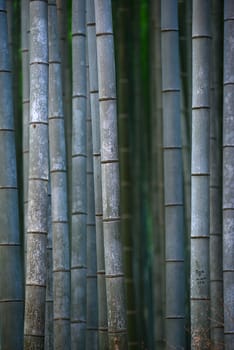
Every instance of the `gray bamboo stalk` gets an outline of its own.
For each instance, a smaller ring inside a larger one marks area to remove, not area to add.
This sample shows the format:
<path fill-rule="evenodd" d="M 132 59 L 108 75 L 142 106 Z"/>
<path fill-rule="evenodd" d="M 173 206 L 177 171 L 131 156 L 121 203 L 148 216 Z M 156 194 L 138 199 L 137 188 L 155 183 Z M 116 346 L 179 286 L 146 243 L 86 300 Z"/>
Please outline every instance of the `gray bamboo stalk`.
<path fill-rule="evenodd" d="M 119 144 L 120 172 L 120 193 L 121 235 L 123 244 L 125 280 L 127 311 L 128 337 L 128 345 L 129 349 L 136 349 L 138 346 L 138 336 L 136 328 L 136 315 L 135 296 L 133 276 L 133 252 L 132 205 L 132 191 L 131 160 L 130 140 L 129 136 L 130 124 L 129 92 L 130 88 L 129 75 L 129 62 L 127 58 L 129 53 L 129 27 L 130 29 L 129 20 L 130 13 L 129 8 L 129 2 L 125 0 L 118 2 L 116 26 L 117 28 L 117 36 L 116 40 L 117 48 L 117 58 L 118 78 L 117 82 L 118 94 L 118 110 Z"/>
<path fill-rule="evenodd" d="M 97 39 L 97 53 L 98 71 L 99 93 L 100 115 L 101 145 L 101 170 L 102 178 L 103 212 L 104 248 L 106 272 L 106 282 L 107 304 L 109 344 L 110 349 L 128 349 L 127 338 L 127 330 L 123 266 L 122 249 L 120 237 L 120 196 L 119 171 L 117 125 L 116 96 L 114 49 L 112 23 L 111 1 L 95 0 L 96 33 Z"/>
<path fill-rule="evenodd" d="M 91 349 L 95 350 L 98 349 L 98 313 L 97 290 L 97 263 L 96 240 L 95 209 L 94 194 L 94 183 L 93 162 L 92 131 L 91 109 L 90 106 L 90 97 L 87 93 L 87 322 L 86 345 L 87 350 Z M 87 64 L 87 91 L 89 91 L 89 67 Z"/>
<path fill-rule="evenodd" d="M 151 190 L 153 233 L 153 245 L 154 249 L 153 260 L 153 292 L 154 320 L 154 343 L 155 349 L 162 349 L 165 337 L 164 322 L 164 308 L 165 304 L 164 297 L 165 293 L 164 288 L 165 288 L 164 253 L 165 248 L 164 235 L 164 198 L 163 177 L 162 126 L 162 91 L 161 52 L 161 0 L 152 0 L 150 3 L 151 27 L 151 40 L 150 44 L 151 52 L 151 107 L 152 129 L 151 137 L 152 143 L 152 171 Z"/>
<path fill-rule="evenodd" d="M 162 70 L 162 87 L 163 109 L 163 139 L 164 161 L 164 192 L 165 214 L 165 263 L 166 275 L 165 279 L 166 297 L 165 317 L 166 347 L 168 348 L 173 347 L 177 349 L 185 347 L 185 279 L 184 256 L 184 217 L 182 168 L 183 170 L 181 139 L 180 104 L 180 84 L 179 61 L 178 9 L 178 2 L 174 0 L 161 1 L 161 10 Z"/>
<path fill-rule="evenodd" d="M 13 16 L 13 1 L 11 0 L 6 0 L 7 19 L 8 27 L 8 40 L 9 54 L 10 64 L 12 68 L 12 60 L 13 44 L 13 40 L 12 36 L 13 32 L 12 28 L 13 28 L 12 22 Z"/>
<path fill-rule="evenodd" d="M 225 0 L 224 5 L 224 65 L 223 88 L 224 99 L 223 102 L 223 276 L 224 310 L 224 333 L 225 349 L 230 350 L 233 348 L 234 340 L 234 232 L 233 228 L 234 222 L 234 152 L 234 136 L 233 132 L 234 128 L 234 121 L 233 117 L 234 111 L 234 54 L 234 38 L 233 34 L 234 28 L 234 2 L 230 0 Z"/>
<path fill-rule="evenodd" d="M 22 142 L 23 158 L 23 192 L 24 214 L 24 241 L 25 259 L 26 257 L 26 244 L 27 222 L 28 200 L 28 182 L 29 160 L 29 119 L 30 97 L 29 70 L 29 0 L 22 0 L 21 7 L 21 36 L 22 58 L 22 111 L 23 119 L 22 132 L 23 138 Z"/>
<path fill-rule="evenodd" d="M 1 265 L 0 280 L 0 349 L 23 349 L 23 276 L 20 235 L 19 223 L 18 194 L 16 166 L 15 134 L 14 125 L 13 104 L 12 81 L 8 41 L 7 24 L 6 1 L 2 0 L 0 2 L 0 86 L 1 90 L 0 99 L 0 162 L 1 166 L 0 177 L 0 223 L 1 227 L 0 240 L 0 261 Z M 15 332 L 12 336 L 12 328 Z"/>
<path fill-rule="evenodd" d="M 46 264 L 46 295 L 45 318 L 45 333 L 44 346 L 45 350 L 49 350 L 53 349 L 53 275 L 53 263 L 52 248 L 53 250 L 52 241 L 52 236 L 51 213 L 51 184 L 49 178 L 48 191 L 48 230 L 47 241 Z"/>
<path fill-rule="evenodd" d="M 68 13 L 68 6 L 69 2 L 65 0 L 56 0 L 57 8 L 58 23 L 60 46 L 61 60 L 63 88 L 63 104 L 64 116 L 66 135 L 67 163 L 68 192 L 69 221 L 71 221 L 71 191 L 71 186 L 72 180 L 71 181 L 72 156 L 71 158 L 72 153 L 71 149 L 72 145 L 72 112 L 71 93 L 72 89 L 71 66 L 71 45 L 69 44 L 68 33 L 69 32 L 68 23 L 69 14 Z"/>
<path fill-rule="evenodd" d="M 44 345 L 45 309 L 46 287 L 46 257 L 47 235 L 48 197 L 48 25 L 47 2 L 46 1 L 30 1 L 30 102 L 29 149 L 30 149 L 29 160 L 28 213 L 27 242 L 27 258 L 25 309 L 24 332 L 24 349 L 26 350 L 34 348 L 43 349 Z"/>
<path fill-rule="evenodd" d="M 86 329 L 86 312 L 87 308 L 86 304 L 86 275 L 87 271 L 86 252 L 86 225 L 87 215 L 86 172 L 86 78 L 86 31 L 85 0 L 73 0 L 72 5 L 72 57 L 73 79 L 73 89 L 72 144 L 72 228 L 71 251 L 71 348 L 76 349 L 78 344 L 81 349 L 85 349 Z"/>
<path fill-rule="evenodd" d="M 210 28 L 210 4 L 209 0 L 194 0 L 193 5 L 192 30 L 192 156 L 191 199 L 191 284 L 190 288 L 191 326 L 191 349 L 207 349 L 210 345 L 209 335 L 210 297 L 209 248 L 209 129 L 210 107 L 210 49 L 211 45 Z"/>
<path fill-rule="evenodd" d="M 50 160 L 51 194 L 51 202 L 52 208 L 51 212 L 52 226 L 53 258 L 53 309 L 54 315 L 53 319 L 54 325 L 54 350 L 70 349 L 70 249 L 69 240 L 68 217 L 67 188 L 66 146 L 63 109 L 62 86 L 62 78 L 60 54 L 58 31 L 56 0 L 49 0 L 48 6 L 49 40 L 49 138 Z"/>
<path fill-rule="evenodd" d="M 102 217 L 103 219 L 102 199 L 101 166 L 100 122 L 99 109 L 98 77 L 97 66 L 97 60 L 96 27 L 94 5 L 94 0 L 87 0 L 87 25 L 88 47 L 89 73 L 90 99 L 92 126 L 93 161 L 94 183 L 95 207 L 96 237 L 97 255 L 97 274 L 98 296 L 98 338 L 99 348 L 104 350 L 108 349 L 107 318 L 106 287 L 105 282 L 105 269 L 104 252 L 103 229 Z"/>
<path fill-rule="evenodd" d="M 221 156 L 222 150 L 221 146 L 222 96 L 222 41 L 223 29 L 222 31 L 223 22 L 221 14 L 223 13 L 223 7 L 221 2 L 217 0 L 212 0 L 212 61 L 211 94 L 211 108 L 210 129 L 210 321 L 211 347 L 214 349 L 223 349 L 224 336 L 223 333 L 223 289 L 222 262 L 222 180 L 221 182 L 222 170 Z"/>

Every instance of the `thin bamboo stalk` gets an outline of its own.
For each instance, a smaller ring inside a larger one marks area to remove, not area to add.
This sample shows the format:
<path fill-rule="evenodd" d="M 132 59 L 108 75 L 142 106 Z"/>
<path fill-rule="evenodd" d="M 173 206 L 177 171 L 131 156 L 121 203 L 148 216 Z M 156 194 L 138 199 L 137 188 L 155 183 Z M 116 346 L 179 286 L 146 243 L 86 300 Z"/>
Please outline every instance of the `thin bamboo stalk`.
<path fill-rule="evenodd" d="M 24 350 L 30 349 L 33 347 L 42 349 L 44 344 L 45 310 L 46 288 L 46 250 L 47 242 L 48 222 L 47 218 L 48 214 L 48 25 L 47 2 L 46 1 L 30 1 L 30 102 L 29 149 L 30 147 L 29 163 L 28 212 L 27 243 L 27 260 L 26 283 L 25 310 L 24 333 Z"/>
<path fill-rule="evenodd" d="M 76 349 L 78 343 L 81 349 L 85 349 L 86 331 L 86 322 L 87 300 L 86 295 L 87 253 L 86 244 L 87 240 L 86 235 L 87 206 L 86 181 L 86 159 L 87 155 L 86 150 L 86 89 L 86 31 L 85 0 L 73 0 L 72 5 L 72 57 L 73 79 L 73 94 L 72 141 L 72 227 L 71 250 L 71 348 Z"/>
<path fill-rule="evenodd" d="M 191 349 L 201 348 L 206 350 L 210 345 L 209 333 L 210 301 L 210 292 L 209 253 L 209 148 L 209 132 L 210 110 L 210 50 L 211 46 L 210 21 L 210 0 L 194 0 L 193 5 L 192 32 L 192 65 L 193 69 L 192 74 L 192 171 L 191 214 L 191 284 L 190 288 L 191 326 Z"/>
<path fill-rule="evenodd" d="M 115 75 L 114 52 L 112 22 L 111 1 L 95 0 L 96 33 L 97 39 L 97 53 L 98 71 L 99 93 L 100 115 L 101 145 L 101 153 L 103 208 L 104 251 L 105 256 L 106 276 L 107 307 L 108 323 L 109 347 L 117 349 L 128 349 L 127 338 L 127 331 L 125 297 L 123 267 L 122 248 L 120 238 L 120 207 L 119 169 L 118 152 L 117 127 L 116 94 Z"/>
<path fill-rule="evenodd" d="M 234 2 L 230 0 L 224 0 L 224 65 L 223 88 L 223 276 L 224 318 L 224 335 L 225 349 L 232 349 L 234 342 L 234 272 L 234 232 L 233 228 L 234 222 L 234 153 L 234 136 L 233 132 L 234 128 L 234 121 L 233 117 L 234 111 L 234 77 L 233 73 L 234 69 L 234 38 L 233 34 L 234 28 Z"/>
<path fill-rule="evenodd" d="M 152 177 L 151 184 L 152 188 L 151 192 L 152 208 L 153 245 L 154 246 L 153 263 L 153 288 L 154 296 L 153 300 L 154 310 L 154 345 L 155 349 L 162 349 L 163 347 L 165 336 L 164 321 L 165 303 L 164 299 L 165 291 L 164 250 L 165 250 L 164 233 L 164 198 L 163 177 L 162 126 L 162 91 L 161 52 L 161 0 L 153 0 L 150 2 L 151 30 L 151 77 L 151 120 L 152 132 L 151 136 L 152 144 Z"/>
<path fill-rule="evenodd" d="M 22 58 L 22 112 L 23 118 L 22 135 L 23 167 L 23 186 L 24 220 L 24 243 L 25 259 L 26 257 L 26 244 L 27 222 L 28 200 L 28 188 L 29 156 L 29 123 L 30 101 L 30 95 L 29 72 L 29 0 L 22 0 L 21 9 L 21 36 Z"/>
<path fill-rule="evenodd" d="M 46 294 L 45 317 L 45 333 L 44 346 L 45 350 L 49 350 L 53 349 L 53 275 L 53 263 L 52 248 L 53 250 L 52 241 L 52 236 L 51 213 L 51 186 L 49 178 L 48 191 L 48 228 L 47 243 L 46 264 L 46 268 L 47 272 L 46 277 Z"/>
<path fill-rule="evenodd" d="M 222 42 L 223 32 L 222 28 L 223 22 L 221 15 L 223 12 L 221 1 L 213 0 L 212 3 L 212 59 L 211 92 L 211 106 L 210 131 L 210 299 L 210 313 L 211 345 L 213 349 L 224 349 L 223 328 L 223 287 L 222 264 L 222 183 L 221 179 L 222 173 L 222 152 L 221 143 L 222 117 L 222 70 L 221 68 L 223 63 L 222 58 Z"/>
<path fill-rule="evenodd" d="M 92 131 L 91 109 L 90 106 L 90 97 L 88 93 L 87 96 L 87 167 L 87 322 L 86 345 L 87 350 L 91 349 L 95 350 L 98 349 L 98 318 L 97 273 L 97 262 L 96 239 L 95 209 L 94 194 L 94 183 L 93 160 Z M 87 91 L 90 91 L 89 84 L 89 65 L 87 65 Z"/>
<path fill-rule="evenodd" d="M 103 225 L 102 220 L 103 216 L 102 201 L 101 165 L 100 123 L 99 106 L 98 80 L 97 63 L 96 28 L 94 5 L 94 0 L 89 0 L 87 3 L 87 24 L 88 46 L 89 73 L 90 99 L 91 108 L 92 130 L 93 156 L 94 185 L 95 203 L 96 240 L 97 250 L 97 274 L 98 296 L 98 338 L 99 348 L 104 350 L 108 348 L 107 319 L 106 289 L 105 280 L 104 242 L 103 239 Z"/>

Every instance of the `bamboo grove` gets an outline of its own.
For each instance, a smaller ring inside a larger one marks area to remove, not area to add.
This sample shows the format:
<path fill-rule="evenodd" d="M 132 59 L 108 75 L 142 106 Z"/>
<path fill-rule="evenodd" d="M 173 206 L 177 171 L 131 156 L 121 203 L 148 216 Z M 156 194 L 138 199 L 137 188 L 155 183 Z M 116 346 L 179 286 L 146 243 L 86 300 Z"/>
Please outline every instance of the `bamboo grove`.
<path fill-rule="evenodd" d="M 234 0 L 0 0 L 0 279 L 0 350 L 64 350 L 191 349 L 232 350 L 234 342 Z"/>

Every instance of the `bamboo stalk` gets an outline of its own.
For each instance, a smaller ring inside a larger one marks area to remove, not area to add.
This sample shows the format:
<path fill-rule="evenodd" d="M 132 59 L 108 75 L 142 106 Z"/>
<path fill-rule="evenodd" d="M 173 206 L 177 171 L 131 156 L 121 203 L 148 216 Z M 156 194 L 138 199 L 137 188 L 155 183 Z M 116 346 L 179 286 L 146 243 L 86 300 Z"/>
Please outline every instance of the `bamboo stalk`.
<path fill-rule="evenodd" d="M 161 2 L 162 61 L 162 86 L 163 108 L 163 138 L 164 160 L 164 181 L 165 215 L 165 231 L 166 237 L 165 246 L 166 282 L 166 306 L 165 311 L 166 343 L 166 347 L 184 348 L 185 342 L 185 279 L 184 256 L 184 215 L 182 167 L 183 167 L 182 158 L 180 108 L 180 85 L 179 62 L 178 10 L 178 2 L 173 0 L 170 0 Z"/>
<path fill-rule="evenodd" d="M 90 96 L 92 127 L 93 158 L 94 183 L 95 205 L 96 240 L 97 250 L 97 274 L 98 296 L 98 338 L 99 348 L 104 350 L 108 348 L 107 319 L 106 289 L 105 280 L 104 242 L 103 239 L 103 225 L 102 220 L 103 216 L 102 201 L 101 165 L 100 123 L 99 106 L 97 60 L 96 27 L 94 7 L 94 0 L 89 0 L 87 3 L 87 24 L 88 46 L 89 74 Z"/>
<path fill-rule="evenodd" d="M 234 19 L 234 1 L 226 0 L 224 2 L 224 65 L 223 88 L 223 281 L 224 313 L 224 335 L 225 349 L 232 349 L 234 342 L 234 309 L 233 305 L 234 285 L 234 233 L 233 229 L 234 219 L 234 189 L 233 185 L 234 179 L 234 138 L 233 134 L 234 122 L 233 117 L 234 107 L 233 103 L 234 99 L 234 78 L 233 74 L 234 68 L 234 46 L 233 41 Z"/>
<path fill-rule="evenodd" d="M 28 213 L 27 242 L 27 260 L 26 283 L 25 310 L 24 335 L 24 350 L 34 347 L 43 348 L 44 344 L 45 310 L 46 286 L 46 256 L 47 234 L 48 230 L 47 226 L 48 222 L 47 218 L 48 212 L 48 25 L 47 2 L 46 1 L 30 1 L 30 102 L 29 149 L 30 149 L 29 160 Z"/>
<path fill-rule="evenodd" d="M 124 282 L 123 267 L 122 248 L 120 238 L 120 210 L 119 206 L 120 202 L 119 173 L 117 127 L 116 94 L 114 54 L 113 37 L 111 3 L 110 1 L 95 0 L 95 9 L 96 25 L 99 93 L 100 115 L 101 145 L 101 153 L 103 209 L 104 250 L 105 257 L 106 275 L 107 308 L 108 322 L 109 347 L 119 349 L 128 349 L 127 340 L 127 331 Z"/>
<path fill-rule="evenodd" d="M 191 285 L 190 289 L 191 323 L 191 349 L 197 349 L 197 347 L 204 349 L 209 348 L 210 344 L 209 328 L 210 306 L 210 292 L 209 253 L 209 148 L 209 131 L 210 109 L 210 49 L 211 45 L 210 26 L 210 4 L 209 0 L 195 0 L 193 4 L 192 35 L 192 65 L 193 69 L 192 76 L 192 178 L 191 209 Z"/>
<path fill-rule="evenodd" d="M 98 349 L 98 311 L 97 278 L 97 262 L 96 239 L 95 209 L 94 194 L 94 182 L 93 159 L 92 132 L 92 122 L 91 118 L 90 97 L 87 93 L 87 121 L 86 119 L 87 127 L 87 322 L 86 345 L 86 350 L 93 349 L 93 350 Z M 89 65 L 87 65 L 87 91 L 90 91 L 89 82 Z"/>
<path fill-rule="evenodd" d="M 87 156 L 86 147 L 86 70 L 86 31 L 85 0 L 72 1 L 72 57 L 73 79 L 73 92 L 72 147 L 72 227 L 71 250 L 71 348 L 76 349 L 78 344 L 83 349 L 85 349 L 86 331 L 86 311 L 87 309 L 86 286 L 87 262 L 86 245 L 87 240 L 86 235 L 87 206 L 86 181 L 86 160 Z"/>
<path fill-rule="evenodd" d="M 53 318 L 54 328 L 54 349 L 70 349 L 70 249 L 69 238 L 68 215 L 67 188 L 66 146 L 63 107 L 62 90 L 62 82 L 61 61 L 59 51 L 58 29 L 57 20 L 57 10 L 55 0 L 50 0 L 48 5 L 49 31 L 49 131 L 50 165 L 51 189 L 51 202 L 52 206 L 51 210 L 53 253 L 53 302 L 54 306 L 53 310 L 54 314 Z"/>
<path fill-rule="evenodd" d="M 222 171 L 222 150 L 221 146 L 222 114 L 222 70 L 221 68 L 223 63 L 222 58 L 222 40 L 223 32 L 222 28 L 223 22 L 221 15 L 223 12 L 221 1 L 213 0 L 212 3 L 212 53 L 211 98 L 211 106 L 210 133 L 210 299 L 210 317 L 211 339 L 211 347 L 215 349 L 223 349 L 223 288 L 222 263 L 222 183 L 221 179 Z"/>
<path fill-rule="evenodd" d="M 15 136 L 13 106 L 12 77 L 8 41 L 7 24 L 6 1 L 0 1 L 0 86 L 1 90 L 0 99 L 0 160 L 1 167 L 0 176 L 0 223 L 1 227 L 0 236 L 0 261 L 1 265 L 0 276 L 0 349 L 17 349 L 21 350 L 23 346 L 23 275 L 19 221 L 18 194 L 16 163 Z M 14 336 L 12 336 L 12 328 L 14 331 Z"/>

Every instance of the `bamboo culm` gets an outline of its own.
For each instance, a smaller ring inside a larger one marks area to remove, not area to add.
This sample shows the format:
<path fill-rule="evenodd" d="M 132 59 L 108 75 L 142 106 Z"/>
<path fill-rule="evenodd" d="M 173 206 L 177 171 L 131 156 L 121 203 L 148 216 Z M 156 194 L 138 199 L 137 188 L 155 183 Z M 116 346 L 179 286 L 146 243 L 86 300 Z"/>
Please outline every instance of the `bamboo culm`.
<path fill-rule="evenodd" d="M 25 350 L 35 347 L 42 350 L 44 346 L 45 309 L 46 289 L 46 254 L 48 223 L 47 217 L 48 215 L 48 13 L 47 2 L 43 1 L 30 1 L 30 102 L 29 143 L 30 154 L 29 155 L 29 176 L 28 199 L 27 252 L 27 262 L 25 296 L 24 346 Z"/>
<path fill-rule="evenodd" d="M 122 249 L 120 237 L 120 195 L 119 172 L 118 150 L 117 129 L 116 92 L 113 33 L 112 22 L 111 1 L 94 0 L 95 8 L 97 47 L 98 77 L 99 89 L 100 120 L 101 140 L 101 165 L 103 209 L 104 250 L 105 259 L 106 275 L 107 310 L 108 322 L 109 347 L 119 349 L 128 349 L 127 338 L 127 330 L 124 281 Z"/>
<path fill-rule="evenodd" d="M 21 249 L 19 219 L 18 196 L 18 191 L 16 165 L 15 136 L 14 123 L 13 104 L 12 77 L 8 41 L 6 3 L 5 1 L 0 1 L 0 87 L 2 92 L 0 95 L 0 162 L 1 166 L 0 177 L 0 223 L 1 227 L 0 238 L 0 262 L 2 267 L 0 274 L 0 320 L 0 349 L 23 349 L 22 336 L 23 332 L 23 267 L 21 257 Z M 14 336 L 12 336 L 12 328 L 14 331 Z"/>

